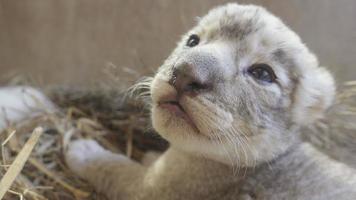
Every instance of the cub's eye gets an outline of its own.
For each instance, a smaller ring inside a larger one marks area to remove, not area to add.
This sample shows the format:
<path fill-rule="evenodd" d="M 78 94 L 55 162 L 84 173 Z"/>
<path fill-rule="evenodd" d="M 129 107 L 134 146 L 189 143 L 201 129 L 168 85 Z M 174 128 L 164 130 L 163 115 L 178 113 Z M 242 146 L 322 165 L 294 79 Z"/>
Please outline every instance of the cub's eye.
<path fill-rule="evenodd" d="M 193 47 L 199 44 L 200 40 L 199 36 L 195 34 L 194 34 L 190 35 L 190 36 L 186 44 L 188 47 Z"/>
<path fill-rule="evenodd" d="M 248 68 L 248 73 L 254 78 L 259 81 L 266 82 L 266 83 L 270 83 L 274 82 L 277 78 L 273 70 L 269 65 L 265 64 L 254 64 Z"/>

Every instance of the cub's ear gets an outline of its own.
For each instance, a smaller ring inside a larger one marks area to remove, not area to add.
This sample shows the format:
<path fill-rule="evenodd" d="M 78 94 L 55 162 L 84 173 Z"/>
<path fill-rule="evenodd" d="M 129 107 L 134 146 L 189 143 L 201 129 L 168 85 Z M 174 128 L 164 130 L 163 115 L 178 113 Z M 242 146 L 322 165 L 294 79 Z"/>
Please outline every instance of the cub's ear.
<path fill-rule="evenodd" d="M 293 112 L 295 122 L 301 125 L 307 125 L 311 124 L 317 120 L 323 118 L 326 110 L 333 104 L 335 95 L 335 84 L 334 80 L 332 76 L 325 68 L 321 67 L 317 67 L 315 68 L 309 69 L 310 71 L 302 76 L 297 87 L 296 92 L 294 96 L 295 104 Z"/>

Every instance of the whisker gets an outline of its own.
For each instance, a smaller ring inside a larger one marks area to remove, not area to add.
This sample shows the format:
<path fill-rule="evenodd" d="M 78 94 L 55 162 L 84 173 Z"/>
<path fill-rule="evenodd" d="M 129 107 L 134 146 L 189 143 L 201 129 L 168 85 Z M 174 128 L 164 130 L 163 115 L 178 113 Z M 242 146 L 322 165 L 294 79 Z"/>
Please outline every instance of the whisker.
<path fill-rule="evenodd" d="M 140 99 L 147 103 L 151 98 L 150 99 L 151 91 L 151 86 L 153 79 L 153 77 L 144 77 L 144 78 L 140 80 L 135 84 L 128 88 L 126 92 L 125 91 L 124 99 Z"/>

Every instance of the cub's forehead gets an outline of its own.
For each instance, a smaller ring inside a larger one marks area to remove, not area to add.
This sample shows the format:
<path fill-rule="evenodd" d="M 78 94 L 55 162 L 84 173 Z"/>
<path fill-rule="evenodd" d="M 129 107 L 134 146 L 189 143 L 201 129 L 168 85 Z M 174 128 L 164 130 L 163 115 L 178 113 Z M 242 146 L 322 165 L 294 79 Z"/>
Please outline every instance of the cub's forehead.
<path fill-rule="evenodd" d="M 200 19 L 196 27 L 193 28 L 183 39 L 184 42 L 191 34 L 197 34 L 201 39 L 201 43 L 204 44 L 212 43 L 215 41 L 229 41 L 229 43 L 239 54 L 253 55 L 251 57 L 262 60 L 257 60 L 262 62 L 266 60 L 275 60 L 280 63 L 286 64 L 286 60 L 292 65 L 293 60 L 301 60 L 300 57 L 310 58 L 311 60 L 315 60 L 306 47 L 302 42 L 297 34 L 296 34 L 277 17 L 272 14 L 262 7 L 253 5 L 241 5 L 233 3 L 218 7 L 211 10 L 207 15 Z M 250 62 L 256 62 L 256 60 L 251 60 Z"/>
<path fill-rule="evenodd" d="M 205 16 L 201 19 L 197 27 L 197 28 L 201 35 L 207 37 L 205 38 L 213 39 L 217 37 L 223 37 L 241 39 L 250 34 L 256 32 L 265 26 L 265 24 L 261 19 L 264 14 L 265 10 L 263 8 L 255 6 L 243 6 L 235 4 L 229 4 L 224 6 L 218 7 L 212 10 Z"/>
<path fill-rule="evenodd" d="M 299 43 L 299 37 L 292 32 L 280 19 L 261 7 L 253 5 L 248 5 L 228 4 L 216 8 L 212 10 L 200 20 L 198 24 L 190 33 L 194 33 L 198 35 L 207 42 L 215 40 L 227 39 L 237 41 L 235 42 L 243 41 L 247 38 L 251 38 L 255 40 L 260 40 L 265 43 L 269 43 L 272 45 L 280 45 L 288 43 Z"/>

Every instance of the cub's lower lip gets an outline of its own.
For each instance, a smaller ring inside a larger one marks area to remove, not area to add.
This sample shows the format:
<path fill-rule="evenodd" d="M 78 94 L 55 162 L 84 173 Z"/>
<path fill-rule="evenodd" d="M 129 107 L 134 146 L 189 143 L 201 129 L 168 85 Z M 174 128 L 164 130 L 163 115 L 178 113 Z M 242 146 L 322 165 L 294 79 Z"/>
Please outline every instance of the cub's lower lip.
<path fill-rule="evenodd" d="M 185 120 L 191 127 L 197 131 L 199 131 L 198 130 L 196 126 L 190 117 L 185 111 L 184 109 L 178 101 L 164 101 L 166 102 L 161 102 L 158 104 L 161 108 L 166 110 L 170 112 L 176 116 L 181 118 Z"/>
<path fill-rule="evenodd" d="M 185 115 L 187 115 L 182 107 L 179 103 L 180 102 L 174 101 L 167 101 L 165 102 L 161 102 L 160 101 L 159 106 L 162 108 L 167 110 L 180 117 L 188 117 Z"/>
<path fill-rule="evenodd" d="M 159 107 L 168 111 L 177 117 L 181 118 L 182 119 L 188 123 L 196 132 L 199 132 L 199 130 L 190 117 L 185 111 L 181 104 L 177 101 L 173 100 L 172 101 L 168 100 L 169 101 L 163 101 L 158 103 L 158 105 Z"/>

